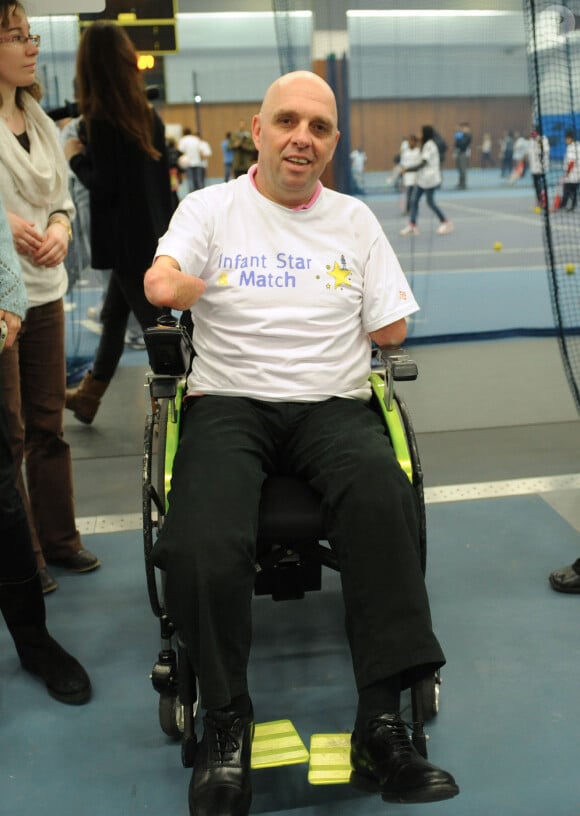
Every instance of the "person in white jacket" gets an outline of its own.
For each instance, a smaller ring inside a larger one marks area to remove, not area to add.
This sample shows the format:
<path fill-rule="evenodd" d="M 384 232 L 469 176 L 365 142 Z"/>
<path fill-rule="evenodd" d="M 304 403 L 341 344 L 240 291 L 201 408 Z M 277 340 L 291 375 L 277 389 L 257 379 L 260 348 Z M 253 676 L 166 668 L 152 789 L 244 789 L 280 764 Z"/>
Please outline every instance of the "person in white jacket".
<path fill-rule="evenodd" d="M 423 125 L 422 130 L 420 157 L 417 164 L 407 168 L 402 168 L 405 175 L 410 172 L 417 172 L 416 182 L 411 200 L 411 205 L 408 225 L 400 231 L 400 235 L 419 235 L 419 230 L 417 224 L 419 204 L 421 197 L 425 193 L 427 204 L 439 220 L 439 225 L 436 230 L 437 234 L 444 235 L 453 231 L 454 227 L 453 223 L 447 219 L 435 202 L 435 191 L 440 187 L 442 180 L 440 165 L 440 156 L 438 147 L 434 139 L 434 128 L 429 125 Z"/>
<path fill-rule="evenodd" d="M 69 282 L 64 262 L 72 234 L 71 221 L 75 213 L 68 186 L 68 170 L 56 127 L 38 104 L 40 89 L 34 77 L 41 39 L 30 32 L 29 23 L 21 4 L 13 3 L 0 6 L 0 189 L 27 293 L 28 307 L 18 340 L 0 356 L 0 368 L 5 387 L 5 405 L 15 472 L 28 514 L 44 592 L 56 589 L 56 583 L 47 570 L 46 562 L 63 567 L 75 573 L 91 571 L 100 565 L 97 557 L 83 548 L 75 520 L 72 464 L 69 446 L 63 436 L 66 371 L 64 297 Z M 26 463 L 26 486 L 21 472 L 24 459 Z"/>
<path fill-rule="evenodd" d="M 421 158 L 421 149 L 419 145 L 419 140 L 415 134 L 411 134 L 403 143 L 401 147 L 399 166 L 402 171 L 402 177 L 405 194 L 405 204 L 404 215 L 409 215 L 411 210 L 411 200 L 417 177 L 417 171 L 407 169 L 420 164 Z"/>

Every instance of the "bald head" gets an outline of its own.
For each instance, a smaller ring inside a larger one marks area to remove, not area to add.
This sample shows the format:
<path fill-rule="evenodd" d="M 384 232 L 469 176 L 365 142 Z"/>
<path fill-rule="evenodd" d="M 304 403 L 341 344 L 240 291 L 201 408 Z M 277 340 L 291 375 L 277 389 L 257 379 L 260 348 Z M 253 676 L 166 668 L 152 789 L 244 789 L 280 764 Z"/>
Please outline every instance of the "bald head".
<path fill-rule="evenodd" d="M 312 197 L 317 187 L 320 176 L 333 155 L 340 135 L 337 126 L 337 110 L 335 97 L 329 85 L 315 74 L 307 71 L 297 71 L 282 76 L 267 89 L 259 115 L 255 115 L 252 122 L 252 136 L 258 152 L 258 167 L 254 177 L 256 185 L 262 194 L 283 206 L 294 207 L 307 203 Z"/>
<path fill-rule="evenodd" d="M 296 93 L 302 94 L 321 106 L 331 118 L 335 129 L 337 125 L 337 109 L 335 96 L 331 88 L 326 81 L 316 74 L 305 70 L 301 70 L 288 73 L 280 77 L 271 84 L 265 93 L 259 115 L 270 115 L 272 110 L 284 106 L 287 99 Z"/>

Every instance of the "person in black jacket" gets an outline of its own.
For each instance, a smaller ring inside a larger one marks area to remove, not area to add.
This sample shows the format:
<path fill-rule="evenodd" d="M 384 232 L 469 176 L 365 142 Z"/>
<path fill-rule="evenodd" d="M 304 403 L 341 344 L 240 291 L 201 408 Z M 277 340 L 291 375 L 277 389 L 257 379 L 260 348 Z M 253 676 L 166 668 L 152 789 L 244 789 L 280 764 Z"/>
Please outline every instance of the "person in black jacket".
<path fill-rule="evenodd" d="M 147 100 L 133 44 L 124 30 L 112 22 L 97 21 L 87 28 L 81 39 L 77 56 L 78 104 L 83 118 L 78 139 L 69 139 L 64 147 L 70 167 L 90 192 L 92 266 L 97 269 L 113 269 L 101 313 L 103 329 L 93 366 L 76 389 L 67 390 L 66 407 L 73 411 L 77 419 L 88 424 L 93 421 L 103 395 L 113 377 L 124 349 L 124 339 L 129 315 L 132 310 L 143 329 L 156 324 L 159 311 L 146 300 L 143 289 L 143 276 L 152 260 L 158 239 L 166 231 L 172 212 L 171 187 L 163 123 Z"/>

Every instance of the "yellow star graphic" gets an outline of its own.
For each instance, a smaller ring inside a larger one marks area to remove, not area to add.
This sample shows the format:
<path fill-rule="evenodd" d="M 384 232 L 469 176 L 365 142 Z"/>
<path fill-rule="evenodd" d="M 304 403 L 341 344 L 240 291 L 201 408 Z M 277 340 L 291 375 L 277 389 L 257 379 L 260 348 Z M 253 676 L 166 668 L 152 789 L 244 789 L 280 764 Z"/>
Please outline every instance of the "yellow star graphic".
<path fill-rule="evenodd" d="M 334 289 L 338 288 L 342 284 L 349 286 L 353 286 L 347 278 L 350 274 L 352 270 L 341 268 L 335 260 L 333 269 L 328 271 L 327 274 L 331 276 L 335 279 Z"/>
<path fill-rule="evenodd" d="M 220 286 L 227 286 L 229 285 L 229 281 L 228 274 L 224 272 L 220 274 L 220 275 L 217 282 L 219 287 Z"/>

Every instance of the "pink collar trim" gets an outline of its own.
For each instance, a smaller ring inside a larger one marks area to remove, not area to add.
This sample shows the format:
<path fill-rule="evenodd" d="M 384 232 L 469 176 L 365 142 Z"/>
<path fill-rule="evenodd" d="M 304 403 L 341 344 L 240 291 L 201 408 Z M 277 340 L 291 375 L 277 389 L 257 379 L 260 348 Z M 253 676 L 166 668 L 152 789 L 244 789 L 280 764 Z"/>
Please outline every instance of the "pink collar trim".
<path fill-rule="evenodd" d="M 322 183 L 318 180 L 314 194 L 309 201 L 304 204 L 299 205 L 290 209 L 294 211 L 298 211 L 310 209 L 317 201 L 322 191 L 323 187 Z M 250 166 L 248 172 L 248 176 L 253 187 L 259 192 L 255 179 L 258 168 L 257 164 Z"/>

